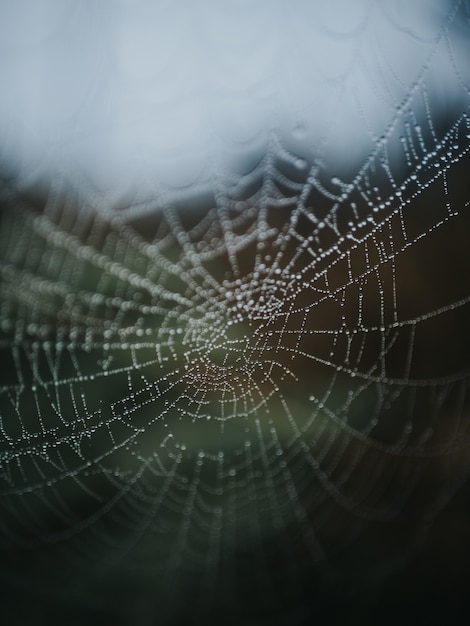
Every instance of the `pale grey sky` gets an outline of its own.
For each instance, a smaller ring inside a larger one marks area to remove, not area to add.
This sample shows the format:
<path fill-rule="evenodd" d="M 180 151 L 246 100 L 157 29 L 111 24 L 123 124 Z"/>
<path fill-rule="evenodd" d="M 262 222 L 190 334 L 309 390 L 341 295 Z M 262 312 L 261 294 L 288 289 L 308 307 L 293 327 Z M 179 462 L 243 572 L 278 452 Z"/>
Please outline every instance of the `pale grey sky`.
<path fill-rule="evenodd" d="M 298 154 L 321 157 L 332 170 L 346 159 L 360 159 L 382 134 L 431 55 L 434 75 L 427 82 L 450 97 L 456 74 L 440 60 L 436 41 L 450 7 L 448 1 L 346 0 L 271 0 L 267 1 L 111 0 L 90 3 L 80 0 L 3 0 L 0 4 L 0 136 L 3 149 L 2 163 L 31 178 L 64 170 L 67 176 L 83 175 L 99 187 L 121 189 L 137 184 L 187 185 L 208 173 L 222 153 L 240 158 L 251 142 L 263 142 L 271 129 L 279 130 Z"/>

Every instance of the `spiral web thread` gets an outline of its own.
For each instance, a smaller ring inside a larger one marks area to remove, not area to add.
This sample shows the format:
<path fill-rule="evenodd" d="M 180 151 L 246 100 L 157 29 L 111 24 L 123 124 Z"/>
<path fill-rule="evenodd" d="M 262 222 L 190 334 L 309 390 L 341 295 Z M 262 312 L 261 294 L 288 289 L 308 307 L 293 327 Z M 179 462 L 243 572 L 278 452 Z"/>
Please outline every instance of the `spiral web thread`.
<path fill-rule="evenodd" d="M 463 253 L 470 201 L 465 177 L 470 143 L 468 88 L 453 65 L 466 104 L 451 118 L 434 114 L 427 94 L 426 67 L 401 105 L 387 131 L 348 183 L 294 153 L 284 137 L 272 132 L 261 151 L 255 145 L 249 170 L 218 168 L 207 186 L 185 192 L 160 189 L 154 202 L 99 212 L 83 195 L 80 186 L 58 178 L 49 188 L 43 205 L 19 190 L 16 179 L 3 179 L 0 243 L 2 385 L 0 389 L 0 540 L 6 572 L 15 572 L 18 554 L 27 554 L 34 577 L 48 558 L 50 576 L 69 586 L 93 565 L 94 576 L 109 578 L 114 571 L 132 572 L 132 578 L 161 591 L 182 580 L 236 599 L 255 587 L 269 594 L 281 580 L 284 591 L 296 586 L 305 568 L 328 576 L 371 528 L 394 528 L 411 520 L 427 523 L 467 476 L 469 396 L 468 327 L 468 261 Z M 435 45 L 451 48 L 444 31 Z M 198 601 L 216 605 L 213 594 L 204 594 Z M 406 553 L 412 531 L 401 546 Z"/>

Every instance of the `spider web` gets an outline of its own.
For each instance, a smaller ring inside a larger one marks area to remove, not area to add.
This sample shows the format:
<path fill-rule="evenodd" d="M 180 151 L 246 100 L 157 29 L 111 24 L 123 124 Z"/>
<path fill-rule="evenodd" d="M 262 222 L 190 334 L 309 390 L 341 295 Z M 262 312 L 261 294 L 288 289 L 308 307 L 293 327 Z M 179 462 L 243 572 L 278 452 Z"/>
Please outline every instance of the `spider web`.
<path fill-rule="evenodd" d="M 435 112 L 429 93 L 430 62 L 425 64 L 393 115 L 385 133 L 372 139 L 374 148 L 350 174 L 336 176 L 326 161 L 300 151 L 293 137 L 278 131 L 246 147 L 246 160 L 230 164 L 222 159 L 208 178 L 186 190 L 160 186 L 153 196 L 107 210 L 84 182 L 57 176 L 44 191 L 27 192 L 15 176 L 3 176 L 0 241 L 2 385 L 0 389 L 0 540 L 4 578 L 30 581 L 37 589 L 119 603 L 115 592 L 125 586 L 123 607 L 131 596 L 157 598 L 159 619 L 191 614 L 216 615 L 230 605 L 236 621 L 249 603 L 265 615 L 290 606 L 315 582 L 320 590 L 358 578 L 364 584 L 401 566 L 424 537 L 423 530 L 467 477 L 469 432 L 468 287 L 469 260 L 465 252 L 469 217 L 468 170 L 470 142 L 469 92 L 448 34 L 453 23 L 468 27 L 468 4 L 454 7 L 431 51 L 430 60 L 444 50 L 461 93 L 457 105 Z"/>

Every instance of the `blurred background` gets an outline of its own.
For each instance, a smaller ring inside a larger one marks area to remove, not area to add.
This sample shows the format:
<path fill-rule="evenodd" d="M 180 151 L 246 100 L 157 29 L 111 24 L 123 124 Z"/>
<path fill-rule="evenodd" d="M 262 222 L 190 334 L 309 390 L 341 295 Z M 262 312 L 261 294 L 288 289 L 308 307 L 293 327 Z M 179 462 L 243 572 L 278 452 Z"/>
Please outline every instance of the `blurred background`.
<path fill-rule="evenodd" d="M 1 600 L 6 623 L 134 624 L 195 623 L 343 624 L 456 621 L 466 605 L 470 572 L 468 458 L 468 283 L 469 183 L 470 3 L 446 0 L 380 2 L 369 0 L 237 2 L 0 0 L 0 238 L 1 298 L 0 321 Z M 202 505 L 186 503 L 197 488 L 201 465 Z M 226 540 L 219 561 L 212 543 L 218 532 Z M 367 327 L 361 348 L 350 337 Z M 174 462 L 179 482 L 168 487 Z M 323 300 L 318 294 L 336 290 L 339 295 Z M 270 354 L 281 349 L 273 370 Z M 80 429 L 87 420 L 86 444 Z"/>

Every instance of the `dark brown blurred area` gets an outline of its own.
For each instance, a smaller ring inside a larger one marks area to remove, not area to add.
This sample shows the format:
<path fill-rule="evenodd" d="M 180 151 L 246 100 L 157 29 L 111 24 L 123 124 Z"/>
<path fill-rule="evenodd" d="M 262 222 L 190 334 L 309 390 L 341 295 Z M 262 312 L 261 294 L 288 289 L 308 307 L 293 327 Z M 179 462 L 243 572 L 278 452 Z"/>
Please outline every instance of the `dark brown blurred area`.
<path fill-rule="evenodd" d="M 167 312 L 176 311 L 174 324 L 183 324 L 183 344 L 171 352 L 178 363 L 190 345 L 198 360 L 168 397 L 176 404 L 185 393 L 195 402 L 202 384 L 208 414 L 229 416 L 224 430 L 196 420 L 174 423 L 175 438 L 186 441 L 188 468 L 197 448 L 236 450 L 246 435 L 237 433 L 237 401 L 252 384 L 258 390 L 244 409 L 247 417 L 263 416 L 267 400 L 272 412 L 284 410 L 276 394 L 289 406 L 309 452 L 302 458 L 301 447 L 290 444 L 291 428 L 281 417 L 273 419 L 305 507 L 306 522 L 327 554 L 326 566 L 313 563 L 295 518 L 277 533 L 267 532 L 261 544 L 236 545 L 218 582 L 207 588 L 197 582 L 197 565 L 172 593 L 168 607 L 158 589 L 162 579 L 145 566 L 140 573 L 120 567 L 89 585 L 99 553 L 77 554 L 55 541 L 37 549 L 6 549 L 9 564 L 2 583 L 4 612 L 10 622 L 78 623 L 142 624 L 190 622 L 191 614 L 205 605 L 204 593 L 214 622 L 290 624 L 325 623 L 406 623 L 424 619 L 428 624 L 455 621 L 465 606 L 469 572 L 468 424 L 469 418 L 468 384 L 469 350 L 468 304 L 453 306 L 468 297 L 469 260 L 468 163 L 466 156 L 450 171 L 447 193 L 436 183 L 412 200 L 400 216 L 408 232 L 417 236 L 412 245 L 400 247 L 403 225 L 393 220 L 356 244 L 351 255 L 336 251 L 338 263 L 314 259 L 314 244 L 306 246 L 312 224 L 307 221 L 295 226 L 275 209 L 266 211 L 262 227 L 271 234 L 261 249 L 255 239 L 238 247 L 236 263 L 224 250 L 216 216 L 211 239 L 203 239 L 209 252 L 203 269 L 234 298 L 241 292 L 240 320 L 230 327 L 223 326 L 207 354 L 205 333 L 214 334 L 216 318 L 194 317 L 199 325 L 192 331 L 183 305 L 168 305 Z M 158 245 L 165 261 L 184 267 L 186 255 L 175 224 L 196 241 L 205 213 L 188 215 L 178 210 L 129 225 L 140 241 Z M 79 343 L 91 319 L 99 336 L 111 317 L 100 319 L 98 309 L 67 308 L 59 298 L 28 321 L 47 321 L 52 329 L 58 321 L 63 338 L 76 329 Z M 99 251 L 122 236 L 111 223 L 96 217 L 80 228 L 80 242 Z M 155 405 L 134 411 L 133 420 L 147 432 L 139 446 L 150 453 L 162 434 L 160 426 L 150 426 Z M 124 411 L 123 386 L 87 383 L 90 407 L 103 399 Z M 84 269 L 72 276 L 70 286 L 78 293 L 106 286 L 101 275 Z M 172 279 L 156 268 L 158 282 L 188 299 L 192 292 L 185 279 Z M 39 266 L 48 246 L 40 239 L 22 252 L 23 260 L 2 259 L 20 268 L 34 252 Z M 260 228 L 258 209 L 239 218 L 238 235 Z M 244 371 L 240 359 L 249 359 L 260 364 L 255 373 L 233 385 L 233 372 Z M 20 291 L 11 311 L 20 318 L 33 310 Z M 103 539 L 108 531 L 111 548 L 122 539 L 98 517 L 96 526 Z M 249 467 L 257 486 L 255 498 L 262 498 L 262 462 Z M 58 583 L 74 579 L 73 571 L 81 562 L 71 599 Z M 64 282 L 62 265 L 49 265 L 47 278 Z M 94 370 L 100 348 L 92 350 L 80 366 Z M 90 458 L 99 457 L 106 442 L 96 438 L 90 445 Z M 118 322 L 132 329 L 138 320 L 130 310 Z M 312 428 L 309 398 L 313 395 L 320 406 Z M 28 221 L 41 214 L 42 208 L 31 209 L 31 197 L 26 197 Z M 391 245 L 388 260 L 374 262 L 374 257 Z M 2 285 L 12 303 L 16 298 L 8 279 Z M 143 327 L 168 323 L 150 315 Z M 268 260 L 279 259 L 279 274 L 271 273 Z M 226 384 L 234 400 L 221 400 L 221 390 Z M 2 371 L 3 385 L 15 378 L 11 370 Z M 78 515 L 93 515 L 83 500 Z M 206 300 L 195 295 L 193 302 L 204 310 Z M 252 569 L 262 553 L 262 574 Z M 127 262 L 139 267 L 137 257 L 128 254 Z M 230 295 L 219 304 L 230 311 Z M 3 350 L 8 353 L 8 332 L 4 333 Z M 338 292 L 338 297 L 324 297 L 326 290 Z M 100 490 L 98 477 L 87 484 Z M 15 430 L 5 422 L 3 428 L 13 436 Z M 108 293 L 119 288 L 109 279 Z M 250 287 L 237 293 L 236 282 Z M 116 351 L 118 365 L 128 361 Z M 11 209 L 5 209 L 4 219 L 11 220 Z M 54 225 L 65 232 L 65 220 Z M 215 481 L 215 475 L 205 474 L 205 481 Z M 17 229 L 23 218 L 13 218 Z M 153 370 L 142 366 L 148 378 Z M 71 250 L 64 250 L 65 265 Z M 157 382 L 162 372 L 153 369 Z M 182 410 L 192 411 L 190 401 Z M 279 486 L 280 499 L 287 496 Z"/>

